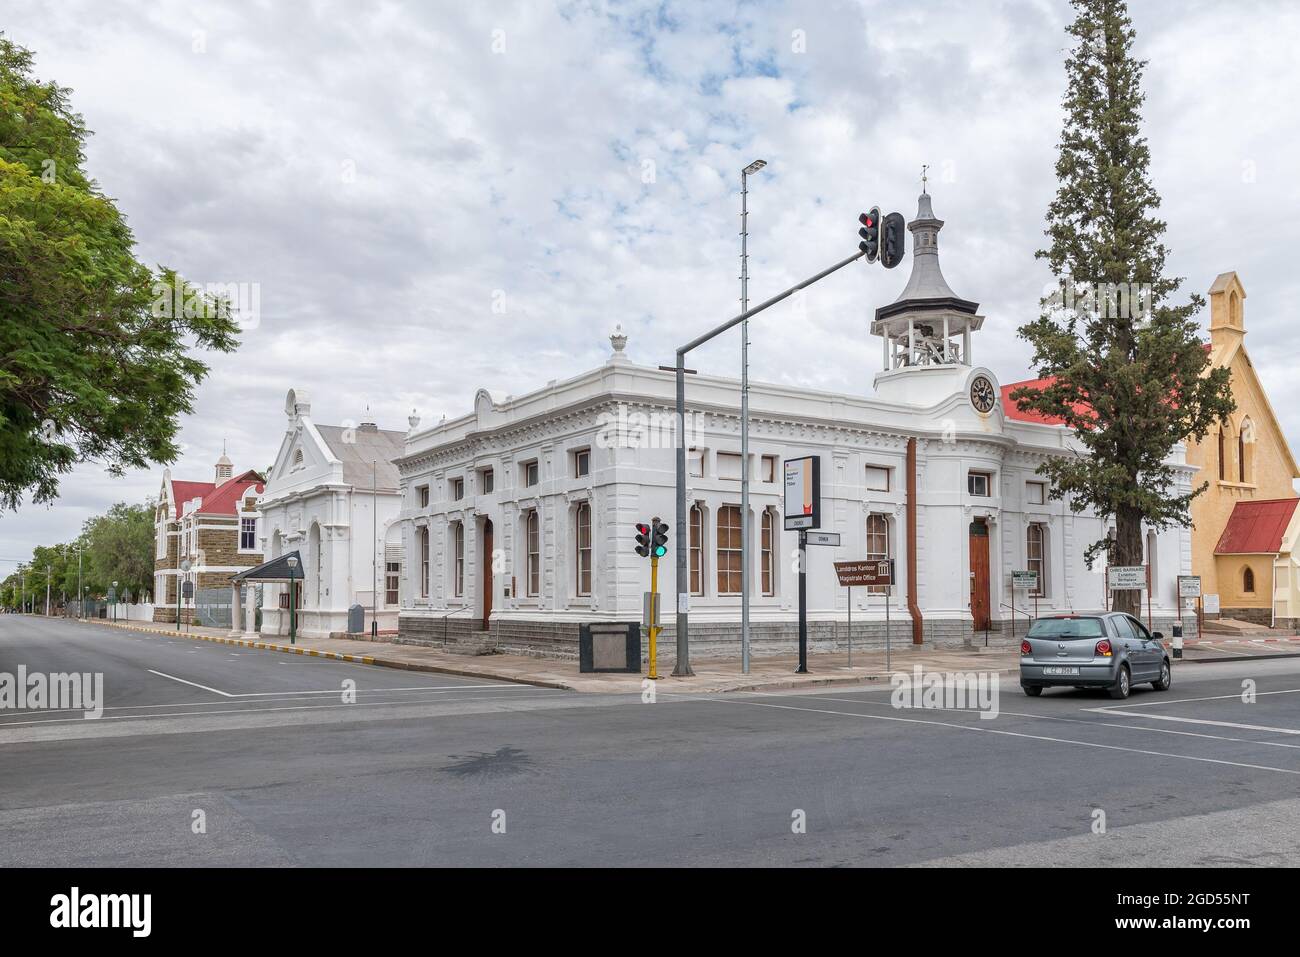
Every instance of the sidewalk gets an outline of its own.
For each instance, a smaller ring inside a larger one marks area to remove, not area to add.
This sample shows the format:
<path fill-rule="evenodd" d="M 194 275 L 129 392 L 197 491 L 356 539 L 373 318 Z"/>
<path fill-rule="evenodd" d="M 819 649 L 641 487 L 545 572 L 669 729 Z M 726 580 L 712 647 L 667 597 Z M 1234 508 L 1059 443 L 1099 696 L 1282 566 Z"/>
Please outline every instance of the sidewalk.
<path fill-rule="evenodd" d="M 272 640 L 231 638 L 226 630 L 193 626 L 188 631 L 163 624 L 93 620 L 89 624 L 178 638 L 186 638 L 400 669 L 513 682 L 559 689 L 599 693 L 640 693 L 645 675 L 605 674 L 579 674 L 577 662 L 502 654 L 478 656 L 448 653 L 432 648 L 369 640 L 301 638 L 292 646 L 284 637 Z M 1011 674 L 1018 670 L 1018 651 L 1014 648 L 963 650 L 937 650 L 906 645 L 891 650 L 891 672 L 886 672 L 884 651 L 855 651 L 851 670 L 845 654 L 817 654 L 809 657 L 810 674 L 795 675 L 796 656 L 754 658 L 749 676 L 742 673 L 740 660 L 703 658 L 693 661 L 695 675 L 690 678 L 671 678 L 666 667 L 655 687 L 665 693 L 707 693 L 866 684 L 888 684 L 889 673 L 909 673 L 917 665 L 928 671 L 992 671 Z"/>
<path fill-rule="evenodd" d="M 301 638 L 292 646 L 286 638 L 262 639 L 230 638 L 226 630 L 195 626 L 177 631 L 174 626 L 140 622 L 113 623 L 94 619 L 89 624 L 157 634 L 398 669 L 436 673 L 593 693 L 640 693 L 645 675 L 580 674 L 577 662 L 503 654 L 476 656 L 454 654 L 428 647 L 369 640 Z M 708 693 L 822 687 L 842 685 L 887 685 L 890 674 L 909 674 L 916 665 L 927 671 L 951 672 L 990 671 L 1011 675 L 1019 672 L 1018 648 L 938 649 L 905 645 L 893 648 L 887 672 L 884 651 L 855 651 L 851 670 L 845 654 L 810 654 L 808 674 L 796 675 L 796 656 L 753 658 L 749 675 L 742 674 L 740 659 L 697 658 L 693 663 L 694 677 L 673 678 L 670 667 L 661 668 L 657 689 L 665 693 Z M 1300 656 L 1300 637 L 1293 639 L 1225 640 L 1188 642 L 1180 663 L 1215 662 L 1255 657 Z"/>

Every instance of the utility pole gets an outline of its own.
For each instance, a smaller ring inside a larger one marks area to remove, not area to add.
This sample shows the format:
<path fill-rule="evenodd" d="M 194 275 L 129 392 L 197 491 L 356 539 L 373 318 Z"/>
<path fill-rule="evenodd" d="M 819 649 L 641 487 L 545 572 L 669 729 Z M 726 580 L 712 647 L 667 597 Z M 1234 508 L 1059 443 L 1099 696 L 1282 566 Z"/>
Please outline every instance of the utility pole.
<path fill-rule="evenodd" d="M 46 617 L 50 617 L 51 591 L 51 585 L 52 567 L 47 563 L 47 588 L 45 612 Z"/>
<path fill-rule="evenodd" d="M 742 322 L 863 257 L 865 252 L 860 250 L 852 255 L 732 318 L 677 349 L 675 370 L 676 380 L 676 530 L 678 542 L 676 591 L 677 595 L 676 626 L 677 659 L 672 676 L 690 676 L 694 674 L 689 664 L 689 544 L 687 524 L 686 485 L 685 360 L 688 353 Z"/>
<path fill-rule="evenodd" d="M 84 591 L 82 581 L 82 545 L 78 541 L 78 619 L 84 619 Z"/>
<path fill-rule="evenodd" d="M 377 460 L 372 460 L 372 610 L 372 638 L 377 639 L 379 603 L 377 587 L 377 550 L 378 546 L 377 535 Z"/>
<path fill-rule="evenodd" d="M 750 480 L 749 435 L 748 329 L 749 323 L 746 318 L 742 323 L 741 376 L 741 558 L 742 564 L 741 623 L 742 673 L 750 673 L 750 646 L 749 621 L 751 578 L 750 516 L 749 493 Z M 745 167 L 741 174 L 742 189 L 741 270 L 741 313 L 748 311 L 747 224 L 747 179 L 750 174 L 759 171 L 766 165 L 766 161 L 759 159 Z"/>

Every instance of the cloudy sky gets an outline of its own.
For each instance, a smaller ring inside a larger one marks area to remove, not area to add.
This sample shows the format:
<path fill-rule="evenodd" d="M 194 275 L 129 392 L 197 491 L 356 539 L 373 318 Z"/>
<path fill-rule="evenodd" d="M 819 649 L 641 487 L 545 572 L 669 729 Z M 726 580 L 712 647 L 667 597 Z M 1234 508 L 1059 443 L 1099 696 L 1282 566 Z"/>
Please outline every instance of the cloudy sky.
<path fill-rule="evenodd" d="M 289 386 L 310 390 L 318 422 L 374 420 L 387 429 L 469 410 L 476 388 L 519 394 L 603 362 L 614 323 L 623 324 L 634 362 L 669 363 L 674 346 L 733 314 L 737 306 L 739 169 L 760 156 L 770 165 L 751 181 L 751 295 L 761 299 L 855 250 L 856 214 L 873 202 L 913 217 L 921 164 L 929 163 L 945 273 L 957 294 L 980 302 L 987 321 L 972 351 L 1005 382 L 1028 376 L 1029 348 L 1015 336 L 1049 278 L 1035 258 L 1051 193 L 1069 5 L 1063 0 L 925 0 L 921 2 L 383 2 L 221 3 L 7 0 L 1 30 L 36 54 L 37 76 L 67 85 L 92 131 L 88 169 L 131 221 L 143 261 L 174 266 L 192 281 L 257 284 L 261 316 L 237 355 L 214 357 L 194 415 L 184 422 L 178 475 L 206 480 L 225 440 L 237 467 L 268 467 L 283 433 L 282 401 Z M 1300 383 L 1291 309 L 1300 288 L 1296 267 L 1300 80 L 1291 45 L 1300 32 L 1300 4 L 1144 0 L 1133 4 L 1139 55 L 1149 60 L 1145 116 L 1174 274 L 1202 293 L 1222 270 L 1237 269 L 1247 289 L 1248 347 L 1293 440 L 1300 443 Z M 753 323 L 754 378 L 868 394 L 880 347 L 866 330 L 871 310 L 898 295 L 908 264 L 892 272 L 863 266 L 845 270 Z M 117 479 L 88 464 L 65 479 L 60 502 L 0 517 L 0 572 L 40 543 L 71 539 L 85 518 L 120 500 L 139 501 L 156 492 L 161 469 Z M 738 375 L 738 340 L 733 336 L 704 349 L 691 364 L 714 374 Z"/>

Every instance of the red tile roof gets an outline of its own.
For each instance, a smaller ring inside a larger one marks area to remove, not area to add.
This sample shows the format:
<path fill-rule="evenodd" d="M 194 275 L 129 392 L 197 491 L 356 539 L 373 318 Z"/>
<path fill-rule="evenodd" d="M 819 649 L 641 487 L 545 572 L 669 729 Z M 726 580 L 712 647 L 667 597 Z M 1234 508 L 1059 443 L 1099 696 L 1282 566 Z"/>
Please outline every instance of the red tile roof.
<path fill-rule="evenodd" d="M 1245 501 L 1237 502 L 1215 550 L 1215 554 L 1277 554 L 1300 498 Z"/>
<path fill-rule="evenodd" d="M 1000 387 L 1004 415 L 1011 420 L 1063 426 L 1065 422 L 1058 417 L 1047 415 L 1031 409 L 1022 409 L 1011 398 L 1012 392 L 1022 387 L 1040 390 L 1052 384 L 1054 376 L 1011 383 Z M 1077 414 L 1084 414 L 1089 407 L 1085 404 L 1080 403 L 1073 406 Z"/>

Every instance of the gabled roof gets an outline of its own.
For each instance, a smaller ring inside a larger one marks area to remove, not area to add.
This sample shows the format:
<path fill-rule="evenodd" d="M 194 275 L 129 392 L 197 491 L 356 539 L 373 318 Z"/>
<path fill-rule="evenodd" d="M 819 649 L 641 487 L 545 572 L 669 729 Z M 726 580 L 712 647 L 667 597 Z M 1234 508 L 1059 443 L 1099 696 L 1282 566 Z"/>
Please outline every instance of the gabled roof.
<path fill-rule="evenodd" d="M 1215 549 L 1215 554 L 1277 554 L 1294 514 L 1300 498 L 1245 501 L 1237 502 Z"/>
<path fill-rule="evenodd" d="M 316 425 L 316 429 L 329 448 L 330 453 L 343 464 L 343 481 L 355 490 L 362 491 L 370 489 L 373 481 L 378 490 L 397 491 L 400 487 L 399 475 L 393 460 L 404 454 L 405 433 L 364 426 L 345 428 L 340 426 Z"/>
<path fill-rule="evenodd" d="M 174 518 L 179 517 L 184 504 L 195 498 L 204 499 L 214 491 L 216 487 L 215 483 L 174 480 L 170 483 L 172 487 L 172 496 L 175 508 Z"/>
<path fill-rule="evenodd" d="M 204 499 L 198 511 L 205 514 L 234 515 L 239 511 L 238 504 L 245 496 L 249 488 L 253 488 L 260 494 L 264 487 L 262 478 L 255 470 L 249 470 L 241 475 L 230 479 L 213 489 Z"/>
<path fill-rule="evenodd" d="M 294 550 L 264 563 L 240 572 L 233 576 L 234 581 L 252 580 L 257 581 L 281 581 L 302 580 L 304 576 L 304 571 L 299 550 Z M 297 565 L 291 572 L 288 561 L 291 557 L 297 559 Z"/>

